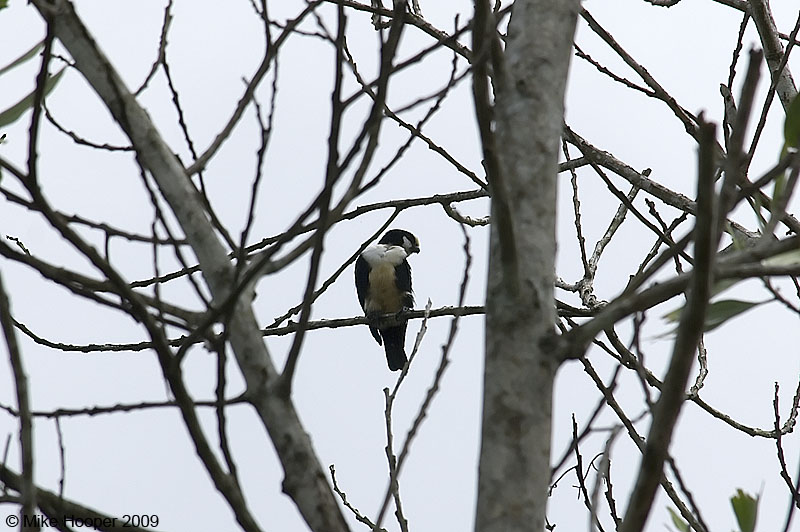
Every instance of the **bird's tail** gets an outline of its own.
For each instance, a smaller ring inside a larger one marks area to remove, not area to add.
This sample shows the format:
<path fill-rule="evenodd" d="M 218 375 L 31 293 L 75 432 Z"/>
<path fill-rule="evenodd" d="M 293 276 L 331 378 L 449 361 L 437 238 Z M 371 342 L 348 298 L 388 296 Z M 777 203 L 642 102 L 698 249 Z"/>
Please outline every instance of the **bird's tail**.
<path fill-rule="evenodd" d="M 381 330 L 381 334 L 383 338 L 388 365 L 391 371 L 401 370 L 407 361 L 406 354 L 404 348 L 406 329 L 406 323 L 401 326 L 386 328 Z"/>

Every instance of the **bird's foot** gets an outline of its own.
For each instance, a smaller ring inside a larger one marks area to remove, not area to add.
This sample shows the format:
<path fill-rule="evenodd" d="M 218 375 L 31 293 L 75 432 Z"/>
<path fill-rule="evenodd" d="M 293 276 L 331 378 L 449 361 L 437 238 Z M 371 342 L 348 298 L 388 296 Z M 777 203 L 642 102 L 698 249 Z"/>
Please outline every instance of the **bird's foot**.
<path fill-rule="evenodd" d="M 405 321 L 402 319 L 402 315 L 407 312 L 412 310 L 414 309 L 407 307 L 405 307 L 400 310 L 394 314 L 394 316 L 395 320 L 400 321 Z"/>
<path fill-rule="evenodd" d="M 377 312 L 370 312 L 365 314 L 365 317 L 370 325 L 373 326 L 380 322 L 380 318 L 382 314 Z"/>

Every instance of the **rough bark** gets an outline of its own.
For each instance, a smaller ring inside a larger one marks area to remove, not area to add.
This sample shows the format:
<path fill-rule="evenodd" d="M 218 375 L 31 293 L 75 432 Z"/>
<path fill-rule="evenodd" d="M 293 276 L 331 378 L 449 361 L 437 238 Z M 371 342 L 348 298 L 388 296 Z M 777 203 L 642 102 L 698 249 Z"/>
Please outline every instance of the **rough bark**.
<path fill-rule="evenodd" d="M 563 121 L 564 94 L 579 4 L 578 0 L 518 0 L 514 6 L 504 54 L 492 53 L 495 94 L 494 114 L 496 138 L 492 155 L 496 156 L 496 173 L 490 176 L 492 199 L 492 220 L 487 301 L 483 420 L 476 527 L 480 532 L 494 531 L 543 530 L 550 470 L 550 442 L 553 381 L 558 364 L 556 356 L 542 347 L 542 342 L 553 334 L 556 316 L 553 290 L 555 257 L 556 187 L 558 144 Z"/>
<path fill-rule="evenodd" d="M 769 67 L 771 77 L 777 94 L 785 111 L 788 110 L 789 106 L 797 94 L 797 89 L 789 69 L 785 68 L 786 62 L 784 48 L 781 42 L 776 24 L 770 8 L 768 0 L 749 0 L 750 10 L 765 52 L 764 57 Z"/>

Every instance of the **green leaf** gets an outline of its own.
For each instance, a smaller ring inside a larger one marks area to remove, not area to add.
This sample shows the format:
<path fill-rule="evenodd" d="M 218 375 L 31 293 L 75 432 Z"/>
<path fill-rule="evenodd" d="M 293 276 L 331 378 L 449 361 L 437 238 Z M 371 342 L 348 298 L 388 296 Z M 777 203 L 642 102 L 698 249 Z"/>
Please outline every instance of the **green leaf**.
<path fill-rule="evenodd" d="M 29 108 L 33 106 L 35 95 L 35 89 L 33 91 L 13 106 L 0 113 L 0 127 L 7 126 L 15 121 Z M 57 84 L 64 72 L 64 68 L 56 74 L 50 77 L 45 83 L 44 95 L 49 94 Z"/>
<path fill-rule="evenodd" d="M 4 9 L 4 8 L 8 7 L 8 0 L 0 0 L 0 9 Z"/>
<path fill-rule="evenodd" d="M 704 332 L 708 332 L 718 327 L 727 321 L 748 310 L 769 301 L 754 302 L 735 300 L 721 300 L 709 304 L 704 323 Z M 662 317 L 669 322 L 679 322 L 684 307 L 683 306 L 666 314 Z M 667 334 L 675 333 L 674 330 Z"/>
<path fill-rule="evenodd" d="M 746 493 L 741 489 L 737 489 L 737 494 L 733 496 L 730 500 L 740 528 L 741 532 L 754 532 L 757 516 L 759 497 L 753 497 Z"/>
<path fill-rule="evenodd" d="M 784 125 L 784 136 L 785 142 L 784 147 L 784 151 L 788 148 L 795 148 L 800 147 L 800 95 L 796 95 L 786 112 L 786 117 Z"/>
<path fill-rule="evenodd" d="M 726 222 L 725 227 L 725 232 L 730 235 L 735 250 L 741 250 L 746 249 L 747 245 L 747 235 L 738 230 L 733 226 Z"/>
<path fill-rule="evenodd" d="M 767 302 L 768 301 L 754 302 L 735 300 L 720 300 L 710 304 L 707 310 L 704 327 L 705 332 L 711 331 L 731 319 L 755 307 Z"/>
<path fill-rule="evenodd" d="M 774 181 L 773 196 L 773 202 L 779 202 L 782 197 L 783 196 L 787 179 L 787 172 L 784 172 L 776 177 Z"/>
<path fill-rule="evenodd" d="M 676 323 L 679 322 L 681 314 L 683 310 L 684 306 L 678 308 L 663 315 L 662 318 L 668 322 Z"/>
<path fill-rule="evenodd" d="M 34 57 L 43 47 L 45 41 L 41 41 L 36 44 L 29 50 L 21 56 L 8 65 L 0 69 L 0 76 L 13 68 Z M 4 5 L 5 0 L 0 0 L 0 9 L 7 7 L 7 3 Z"/>
<path fill-rule="evenodd" d="M 712 297 L 718 295 L 729 288 L 737 284 L 743 280 L 741 279 L 723 279 L 715 281 L 713 285 L 711 293 Z"/>
<path fill-rule="evenodd" d="M 672 522 L 679 532 L 689 532 L 690 528 L 688 524 L 680 517 L 676 511 L 669 507 L 667 509 L 670 515 Z"/>
<path fill-rule="evenodd" d="M 761 264 L 765 266 L 792 266 L 800 264 L 800 249 L 782 253 L 766 259 L 762 260 Z"/>

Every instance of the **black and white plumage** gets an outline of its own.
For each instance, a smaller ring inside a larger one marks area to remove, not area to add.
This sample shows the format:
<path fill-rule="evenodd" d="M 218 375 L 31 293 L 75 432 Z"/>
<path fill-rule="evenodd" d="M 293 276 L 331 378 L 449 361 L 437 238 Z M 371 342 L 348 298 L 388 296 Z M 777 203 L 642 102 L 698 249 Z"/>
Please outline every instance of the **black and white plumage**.
<path fill-rule="evenodd" d="M 418 238 L 406 230 L 393 229 L 387 232 L 377 243 L 365 249 L 357 259 L 355 265 L 355 283 L 360 304 L 368 318 L 389 313 L 394 313 L 413 308 L 414 301 L 412 289 L 411 269 L 406 257 L 420 251 Z M 383 344 L 386 354 L 389 369 L 395 371 L 403 368 L 407 360 L 404 348 L 407 323 L 380 328 L 370 325 L 370 331 L 379 345 Z"/>

